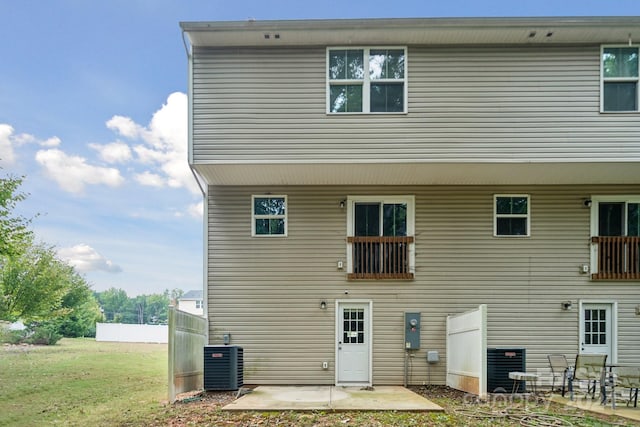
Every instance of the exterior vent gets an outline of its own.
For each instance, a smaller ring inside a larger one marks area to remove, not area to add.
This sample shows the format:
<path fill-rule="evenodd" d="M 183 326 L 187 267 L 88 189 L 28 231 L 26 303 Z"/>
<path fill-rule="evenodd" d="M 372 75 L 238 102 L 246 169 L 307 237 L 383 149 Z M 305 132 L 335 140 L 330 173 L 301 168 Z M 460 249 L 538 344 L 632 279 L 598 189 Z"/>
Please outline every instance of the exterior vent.
<path fill-rule="evenodd" d="M 509 372 L 526 372 L 526 349 L 522 348 L 487 348 L 487 393 L 500 393 L 511 392 L 513 385 L 513 380 L 509 378 Z M 520 392 L 526 392 L 526 382 L 522 381 L 519 387 Z"/>
<path fill-rule="evenodd" d="M 243 386 L 243 348 L 236 346 L 226 346 L 215 345 L 213 346 L 204 346 L 204 390 L 237 390 Z"/>

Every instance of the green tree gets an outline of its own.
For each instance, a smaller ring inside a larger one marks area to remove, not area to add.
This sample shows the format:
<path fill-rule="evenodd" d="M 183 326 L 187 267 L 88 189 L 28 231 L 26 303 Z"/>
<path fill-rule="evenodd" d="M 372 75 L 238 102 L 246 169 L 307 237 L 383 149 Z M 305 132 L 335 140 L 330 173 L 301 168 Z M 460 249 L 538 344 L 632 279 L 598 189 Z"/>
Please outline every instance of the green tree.
<path fill-rule="evenodd" d="M 117 323 L 123 322 L 127 309 L 129 298 L 124 290 L 112 288 L 96 294 L 97 299 L 104 312 L 105 321 Z"/>
<path fill-rule="evenodd" d="M 28 227 L 31 221 L 22 216 L 14 214 L 14 210 L 18 202 L 22 201 L 26 198 L 26 194 L 18 191 L 24 179 L 9 176 L 4 178 L 0 178 L 0 257 L 14 255 L 22 251 L 33 239 L 33 233 Z M 0 266 L 4 262 L 0 260 Z"/>
<path fill-rule="evenodd" d="M 71 279 L 71 285 L 62 302 L 62 307 L 65 313 L 53 322 L 58 332 L 65 337 L 76 337 L 95 336 L 95 324 L 102 319 L 102 315 L 99 305 L 85 280 L 75 272 Z"/>
<path fill-rule="evenodd" d="M 0 319 L 12 321 L 21 320 L 26 322 L 51 319 L 66 313 L 62 300 L 71 288 L 74 271 L 72 267 L 57 259 L 53 248 L 40 244 L 32 244 L 20 253 L 5 257 L 0 276 Z"/>

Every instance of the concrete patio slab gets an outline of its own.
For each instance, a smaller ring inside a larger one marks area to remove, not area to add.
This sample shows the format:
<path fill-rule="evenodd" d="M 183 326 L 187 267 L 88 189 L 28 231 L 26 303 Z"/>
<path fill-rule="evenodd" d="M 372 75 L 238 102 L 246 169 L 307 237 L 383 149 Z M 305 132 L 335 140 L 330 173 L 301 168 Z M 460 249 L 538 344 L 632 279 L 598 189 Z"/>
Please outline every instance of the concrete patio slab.
<path fill-rule="evenodd" d="M 614 415 L 636 421 L 640 424 L 640 407 L 628 407 L 622 402 L 617 403 L 616 408 L 612 410 L 610 402 L 607 406 L 601 405 L 598 399 L 583 399 L 582 397 L 578 397 L 573 401 L 565 397 L 558 395 L 552 395 L 550 398 L 552 401 L 583 410 L 608 415 Z"/>
<path fill-rule="evenodd" d="M 403 387 L 397 386 L 378 386 L 371 388 L 331 386 L 257 386 L 251 393 L 247 394 L 222 408 L 228 411 L 275 411 L 288 410 L 303 411 L 320 410 L 343 411 L 359 410 L 386 411 L 443 411 L 442 407 L 415 393 Z"/>

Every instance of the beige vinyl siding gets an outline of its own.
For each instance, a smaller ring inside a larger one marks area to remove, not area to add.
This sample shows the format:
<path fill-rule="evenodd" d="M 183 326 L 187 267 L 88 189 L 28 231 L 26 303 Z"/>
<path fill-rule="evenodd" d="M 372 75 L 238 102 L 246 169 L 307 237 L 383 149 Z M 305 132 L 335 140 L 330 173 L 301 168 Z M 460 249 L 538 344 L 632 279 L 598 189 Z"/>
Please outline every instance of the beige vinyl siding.
<path fill-rule="evenodd" d="M 431 382 L 441 384 L 445 382 L 445 315 L 465 311 L 483 303 L 488 305 L 488 346 L 519 346 L 527 348 L 527 369 L 547 368 L 546 354 L 560 352 L 572 356 L 578 352 L 578 299 L 618 301 L 618 350 L 620 363 L 632 363 L 640 346 L 635 308 L 640 302 L 640 282 L 592 282 L 579 268 L 589 261 L 590 213 L 582 201 L 592 194 L 639 194 L 639 186 L 556 186 L 522 187 L 501 186 L 331 187 L 300 186 L 248 187 L 209 187 L 208 272 L 208 300 L 211 343 L 221 343 L 222 333 L 231 332 L 232 344 L 245 347 L 245 384 L 333 384 L 335 380 L 335 300 L 373 300 L 373 384 L 401 384 L 403 380 L 404 311 L 422 312 L 421 348 L 412 360 L 410 384 L 427 382 L 426 350 L 439 350 L 441 362 L 431 368 Z M 350 195 L 416 195 L 416 272 L 414 281 L 346 281 L 346 271 L 337 270 L 337 260 L 346 260 L 346 208 L 340 209 L 339 202 Z M 531 238 L 493 238 L 493 194 L 529 194 L 531 206 Z M 251 194 L 284 194 L 288 195 L 288 238 L 251 238 Z M 572 299 L 574 310 L 561 311 L 560 303 Z M 322 362 L 329 361 L 329 371 L 321 370 Z M 322 299 L 328 302 L 327 310 L 319 309 Z"/>
<path fill-rule="evenodd" d="M 640 122 L 637 114 L 599 114 L 600 78 L 600 46 L 533 46 L 441 47 L 408 46 L 408 114 L 326 114 L 326 51 L 324 47 L 294 48 L 195 49 L 193 64 L 193 144 L 194 164 L 218 163 L 275 162 L 453 161 L 590 161 L 628 161 L 640 158 Z"/>

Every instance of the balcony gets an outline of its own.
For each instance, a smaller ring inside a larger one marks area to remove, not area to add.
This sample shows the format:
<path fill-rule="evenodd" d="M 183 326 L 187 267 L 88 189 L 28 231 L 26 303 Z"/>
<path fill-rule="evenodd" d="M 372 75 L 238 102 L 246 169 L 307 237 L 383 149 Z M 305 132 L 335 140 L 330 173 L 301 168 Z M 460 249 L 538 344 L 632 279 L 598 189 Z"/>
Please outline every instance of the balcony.
<path fill-rule="evenodd" d="M 606 237 L 596 236 L 591 239 L 592 244 L 596 245 L 597 272 L 591 275 L 593 280 L 640 280 L 640 237 L 634 236 L 616 236 Z"/>
<path fill-rule="evenodd" d="M 393 237 L 387 236 L 353 236 L 347 238 L 347 242 L 351 245 L 353 265 L 352 273 L 347 274 L 349 280 L 383 279 L 409 280 L 414 278 L 414 274 L 410 270 L 410 258 L 409 247 L 414 241 L 413 236 L 397 236 Z"/>

